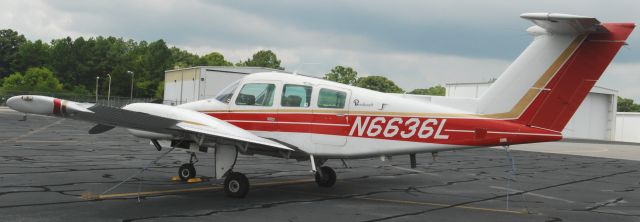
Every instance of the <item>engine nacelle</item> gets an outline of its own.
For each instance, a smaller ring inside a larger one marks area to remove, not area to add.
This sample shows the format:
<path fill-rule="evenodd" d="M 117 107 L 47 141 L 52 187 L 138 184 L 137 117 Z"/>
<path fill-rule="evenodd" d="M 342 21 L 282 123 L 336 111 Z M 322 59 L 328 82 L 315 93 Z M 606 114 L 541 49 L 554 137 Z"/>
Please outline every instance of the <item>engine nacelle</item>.
<path fill-rule="evenodd" d="M 173 136 L 168 134 L 164 134 L 151 132 L 140 130 L 132 129 L 128 129 L 129 132 L 133 135 L 137 137 L 149 139 L 162 140 L 172 140 L 173 138 Z"/>
<path fill-rule="evenodd" d="M 170 146 L 173 147 L 181 148 L 186 149 L 193 151 L 208 152 L 208 147 L 206 146 L 199 146 L 194 142 L 190 141 L 172 140 Z"/>
<path fill-rule="evenodd" d="M 51 97 L 46 96 L 32 95 L 22 95 L 20 96 L 14 96 L 8 99 L 6 103 L 9 107 L 17 111 L 27 113 L 46 115 L 54 115 L 66 117 L 67 116 L 72 116 L 78 112 L 92 112 L 74 102 Z"/>

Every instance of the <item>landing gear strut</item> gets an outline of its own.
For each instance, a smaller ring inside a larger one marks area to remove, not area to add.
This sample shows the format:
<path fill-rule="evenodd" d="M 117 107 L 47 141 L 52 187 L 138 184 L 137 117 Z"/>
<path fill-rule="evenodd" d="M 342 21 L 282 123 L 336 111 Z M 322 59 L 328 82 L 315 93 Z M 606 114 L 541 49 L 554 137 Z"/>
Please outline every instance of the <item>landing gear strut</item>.
<path fill-rule="evenodd" d="M 191 153 L 189 163 L 186 163 L 182 165 L 179 169 L 178 175 L 182 181 L 187 181 L 192 178 L 195 178 L 196 174 L 196 170 L 194 165 L 198 162 L 198 160 L 195 153 Z"/>
<path fill-rule="evenodd" d="M 238 152 L 236 146 L 226 145 L 218 145 L 215 150 L 215 177 L 218 179 L 225 178 L 223 186 L 225 194 L 229 197 L 238 198 L 244 198 L 248 194 L 250 186 L 248 178 L 244 174 L 237 172 L 232 171 L 236 161 Z"/>

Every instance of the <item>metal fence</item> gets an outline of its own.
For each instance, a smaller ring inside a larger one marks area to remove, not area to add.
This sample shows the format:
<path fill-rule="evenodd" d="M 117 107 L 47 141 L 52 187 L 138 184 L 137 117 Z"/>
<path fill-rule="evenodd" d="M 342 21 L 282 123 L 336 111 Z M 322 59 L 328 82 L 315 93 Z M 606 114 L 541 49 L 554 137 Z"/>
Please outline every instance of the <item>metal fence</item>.
<path fill-rule="evenodd" d="M 5 106 L 7 99 L 13 96 L 20 95 L 40 95 L 53 97 L 82 103 L 97 103 L 97 104 L 115 107 L 121 107 L 128 104 L 133 103 L 143 102 L 150 103 L 163 103 L 163 100 L 155 100 L 152 98 L 136 98 L 111 96 L 112 97 L 107 98 L 107 96 L 98 96 L 97 101 L 95 95 L 86 95 L 70 93 L 43 92 L 27 91 L 10 91 L 0 90 L 0 106 Z"/>
<path fill-rule="evenodd" d="M 171 100 L 159 100 L 156 102 L 161 103 L 166 105 L 175 106 L 192 102 L 195 102 L 193 101 L 187 101 Z"/>

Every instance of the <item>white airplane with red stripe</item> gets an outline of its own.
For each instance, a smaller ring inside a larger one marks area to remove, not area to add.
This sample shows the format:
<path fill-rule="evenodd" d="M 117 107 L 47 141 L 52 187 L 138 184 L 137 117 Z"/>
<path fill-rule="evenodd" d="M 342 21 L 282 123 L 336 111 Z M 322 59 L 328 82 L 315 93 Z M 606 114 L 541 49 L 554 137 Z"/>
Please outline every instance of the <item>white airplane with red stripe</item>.
<path fill-rule="evenodd" d="M 333 187 L 337 176 L 329 166 L 322 166 L 328 159 L 347 159 L 410 154 L 561 140 L 565 126 L 635 27 L 634 23 L 601 23 L 595 18 L 572 15 L 548 13 L 525 13 L 520 16 L 535 23 L 526 31 L 533 36 L 533 41 L 479 99 L 432 97 L 429 102 L 412 100 L 399 95 L 387 94 L 307 76 L 274 72 L 251 74 L 230 85 L 213 98 L 175 106 L 146 103 L 135 103 L 119 108 L 74 102 L 43 96 L 32 95 L 14 96 L 7 101 L 8 107 L 21 112 L 55 116 L 97 123 L 88 133 L 94 134 L 104 132 L 116 127 L 126 127 L 134 136 L 150 139 L 158 151 L 167 146 L 187 149 L 193 152 L 215 152 L 215 178 L 226 178 L 224 184 L 226 195 L 233 197 L 244 197 L 249 189 L 248 179 L 242 174 L 233 170 L 238 153 L 248 155 L 256 154 L 310 161 L 318 186 Z M 195 167 L 190 163 L 180 167 L 179 174 L 184 181 L 195 176 Z"/>

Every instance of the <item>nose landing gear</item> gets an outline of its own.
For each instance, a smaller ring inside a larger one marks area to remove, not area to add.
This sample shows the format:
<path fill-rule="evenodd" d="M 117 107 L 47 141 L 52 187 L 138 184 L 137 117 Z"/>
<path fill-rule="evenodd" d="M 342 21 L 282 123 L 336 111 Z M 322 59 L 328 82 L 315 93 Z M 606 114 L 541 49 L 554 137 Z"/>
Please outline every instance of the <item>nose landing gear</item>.
<path fill-rule="evenodd" d="M 336 175 L 335 171 L 331 168 L 327 166 L 322 166 L 326 160 L 327 159 L 315 159 L 313 155 L 310 155 L 309 157 L 311 164 L 312 171 L 315 175 L 315 180 L 319 187 L 331 187 L 335 184 L 336 180 Z M 316 166 L 321 166 L 318 170 Z"/>
<path fill-rule="evenodd" d="M 320 170 L 315 172 L 315 180 L 318 186 L 323 187 L 331 187 L 335 184 L 336 180 L 336 175 L 335 171 L 331 168 L 327 166 L 324 166 L 320 167 Z"/>
<path fill-rule="evenodd" d="M 225 194 L 229 197 L 239 198 L 243 198 L 247 195 L 250 186 L 248 178 L 243 174 L 238 172 L 230 172 L 226 177 L 225 181 L 224 182 L 224 188 Z"/>

